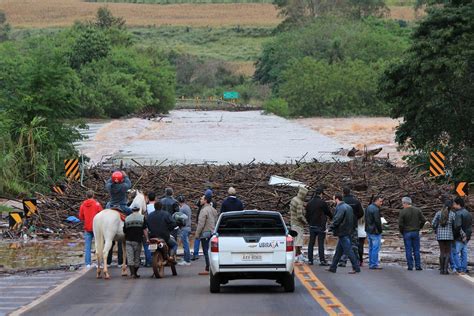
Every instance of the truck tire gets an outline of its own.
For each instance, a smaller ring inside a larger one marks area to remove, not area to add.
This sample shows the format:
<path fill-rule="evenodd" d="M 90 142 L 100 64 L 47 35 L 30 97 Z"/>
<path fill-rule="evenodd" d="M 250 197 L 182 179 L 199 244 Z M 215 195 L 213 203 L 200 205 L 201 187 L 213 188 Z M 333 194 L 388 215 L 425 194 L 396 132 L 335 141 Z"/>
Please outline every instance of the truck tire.
<path fill-rule="evenodd" d="M 282 284 L 284 288 L 285 292 L 294 292 L 295 288 L 294 271 L 292 274 L 288 273 L 284 276 L 282 280 Z"/>
<path fill-rule="evenodd" d="M 210 275 L 210 292 L 213 293 L 219 293 L 220 291 L 220 279 L 217 275 L 216 277 L 212 272 L 208 275 Z"/>

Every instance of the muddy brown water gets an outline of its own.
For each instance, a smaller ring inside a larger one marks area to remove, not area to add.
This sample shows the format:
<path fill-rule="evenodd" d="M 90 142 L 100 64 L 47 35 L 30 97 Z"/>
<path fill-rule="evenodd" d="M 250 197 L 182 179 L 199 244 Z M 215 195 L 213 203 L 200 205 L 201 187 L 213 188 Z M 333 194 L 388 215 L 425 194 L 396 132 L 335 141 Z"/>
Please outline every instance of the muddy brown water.
<path fill-rule="evenodd" d="M 166 164 L 182 163 L 186 164 L 207 162 L 217 164 L 238 163 L 247 163 L 255 159 L 255 162 L 281 163 L 294 161 L 304 157 L 309 160 L 314 158 L 320 161 L 331 161 L 334 157 L 344 161 L 345 157 L 334 156 L 330 153 L 348 145 L 344 145 L 335 140 L 294 121 L 284 119 L 274 115 L 264 115 L 259 111 L 230 112 L 226 111 L 209 111 L 175 110 L 163 119 L 149 120 L 137 118 L 89 123 L 89 130 L 82 132 L 90 138 L 77 144 L 81 152 L 91 158 L 91 163 L 98 163 L 109 155 L 128 161 L 132 158 L 146 164 L 166 160 Z"/>

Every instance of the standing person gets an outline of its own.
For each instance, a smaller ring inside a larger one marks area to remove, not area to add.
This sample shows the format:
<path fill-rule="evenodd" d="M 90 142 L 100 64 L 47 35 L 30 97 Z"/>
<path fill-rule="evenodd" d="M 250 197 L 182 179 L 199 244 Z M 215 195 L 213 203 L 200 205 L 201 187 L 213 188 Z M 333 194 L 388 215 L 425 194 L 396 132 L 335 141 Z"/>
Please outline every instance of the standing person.
<path fill-rule="evenodd" d="M 140 207 L 134 207 L 131 214 L 126 217 L 123 228 L 123 231 L 125 235 L 126 245 L 127 258 L 130 271 L 131 277 L 135 278 L 139 278 L 138 272 L 140 264 L 140 259 L 141 249 L 143 241 L 143 237 L 145 236 L 145 242 L 148 243 L 149 242 L 147 229 L 147 224 L 144 215 L 140 214 Z"/>
<path fill-rule="evenodd" d="M 376 196 L 372 204 L 367 207 L 365 217 L 365 230 L 368 236 L 369 244 L 369 269 L 383 269 L 379 265 L 379 253 L 381 246 L 381 238 L 383 229 L 382 225 L 380 212 L 380 208 L 383 204 L 383 198 L 379 196 Z"/>
<path fill-rule="evenodd" d="M 156 194 L 154 192 L 150 192 L 147 194 L 148 200 L 148 202 L 146 207 L 147 213 L 147 215 L 151 214 L 155 209 L 154 205 L 156 201 Z"/>
<path fill-rule="evenodd" d="M 333 216 L 328 205 L 322 198 L 324 193 L 322 188 L 317 188 L 314 193 L 313 198 L 307 203 L 305 218 L 309 225 L 310 237 L 308 247 L 308 255 L 309 265 L 313 265 L 313 255 L 316 238 L 318 238 L 318 250 L 320 266 L 329 266 L 325 258 L 325 252 L 324 247 L 326 232 L 327 218 L 333 219 Z"/>
<path fill-rule="evenodd" d="M 465 205 L 465 201 L 459 196 L 454 199 L 453 207 L 455 210 L 455 228 L 454 235 L 455 239 L 454 252 L 454 267 L 458 274 L 463 274 L 467 273 L 468 255 L 468 249 L 467 245 L 471 237 L 472 233 L 472 216 L 469 211 L 466 210 Z"/>
<path fill-rule="evenodd" d="M 162 209 L 170 213 L 170 215 L 173 215 L 174 213 L 179 211 L 179 204 L 177 200 L 173 197 L 174 192 L 172 188 L 169 187 L 165 189 L 165 196 L 161 199 Z"/>
<path fill-rule="evenodd" d="M 172 188 L 168 187 L 165 190 L 165 196 L 161 200 L 162 209 L 167 212 L 171 215 L 179 211 L 179 204 L 177 200 L 173 197 L 174 192 Z M 178 238 L 178 229 L 176 229 L 171 232 L 171 234 L 177 242 Z"/>
<path fill-rule="evenodd" d="M 456 217 L 455 213 L 451 211 L 453 204 L 452 200 L 445 200 L 442 210 L 437 212 L 434 217 L 432 222 L 432 226 L 435 231 L 440 250 L 440 255 L 439 259 L 440 267 L 440 274 L 449 274 L 448 270 L 450 254 L 451 250 L 451 245 L 454 241 L 454 237 L 455 221 Z"/>
<path fill-rule="evenodd" d="M 415 267 L 418 271 L 422 270 L 420 254 L 420 241 L 419 230 L 423 227 L 426 220 L 420 209 L 413 206 L 412 201 L 410 197 L 402 197 L 402 204 L 403 208 L 399 214 L 399 231 L 403 237 L 406 255 L 408 270 L 413 270 L 413 255 L 415 260 Z"/>
<path fill-rule="evenodd" d="M 220 212 L 223 213 L 231 211 L 240 211 L 244 209 L 243 203 L 236 196 L 236 191 L 234 187 L 229 187 L 228 192 L 229 196 L 224 200 L 221 206 Z"/>
<path fill-rule="evenodd" d="M 365 230 L 365 213 L 358 221 L 357 225 L 358 241 L 358 246 L 359 264 L 361 268 L 363 265 L 364 246 L 367 235 L 366 231 Z"/>
<path fill-rule="evenodd" d="M 183 261 L 177 263 L 180 265 L 189 266 L 190 264 L 191 257 L 189 243 L 189 236 L 191 232 L 191 218 L 192 214 L 191 209 L 188 204 L 186 204 L 185 196 L 181 195 L 176 198 L 179 203 L 179 211 L 183 213 L 187 216 L 185 226 L 181 228 L 180 235 L 181 240 L 183 245 L 184 255 Z"/>
<path fill-rule="evenodd" d="M 154 204 L 155 204 L 156 194 L 153 192 L 148 192 L 147 196 L 148 202 L 146 206 L 146 214 L 147 212 L 145 219 L 150 214 L 155 211 Z M 151 267 L 152 261 L 152 255 L 149 249 L 149 244 L 145 242 L 144 241 L 143 246 L 145 257 L 145 267 Z"/>
<path fill-rule="evenodd" d="M 360 202 L 356 197 L 351 194 L 350 188 L 346 186 L 347 187 L 343 187 L 343 201 L 350 206 L 353 210 L 354 215 L 357 221 L 364 216 L 364 211 L 362 206 Z M 359 258 L 359 248 L 360 250 L 358 229 L 354 229 L 353 233 L 351 236 L 351 247 L 356 257 Z M 348 259 L 346 255 L 343 255 L 339 264 L 340 267 L 345 267 Z M 363 243 L 362 248 L 363 250 Z"/>
<path fill-rule="evenodd" d="M 335 194 L 334 199 L 336 204 L 336 208 L 333 221 L 330 228 L 334 235 L 339 237 L 338 242 L 331 266 L 326 270 L 335 273 L 336 273 L 338 263 L 342 255 L 345 254 L 351 262 L 352 266 L 352 271 L 348 272 L 351 274 L 358 273 L 361 271 L 355 254 L 352 249 L 351 242 L 351 238 L 357 222 L 351 206 L 344 202 L 341 194 Z"/>
<path fill-rule="evenodd" d="M 93 236 L 93 220 L 96 214 L 100 212 L 102 208 L 101 204 L 94 199 L 94 192 L 90 190 L 86 192 L 87 199 L 81 204 L 79 214 L 79 218 L 84 224 L 84 236 L 85 242 L 84 246 L 85 256 L 84 254 L 85 260 L 86 268 L 91 268 L 91 247 Z"/>
<path fill-rule="evenodd" d="M 116 171 L 112 173 L 112 174 L 110 179 L 106 182 L 105 189 L 110 195 L 110 201 L 107 203 L 106 208 L 110 208 L 113 206 L 119 206 L 120 210 L 127 215 L 131 213 L 131 209 L 127 205 L 128 200 L 127 197 L 127 192 L 131 187 L 131 182 L 127 174 L 123 171 Z"/>
<path fill-rule="evenodd" d="M 296 262 L 304 262 L 305 260 L 301 250 L 303 245 L 303 241 L 304 227 L 308 224 L 304 215 L 304 200 L 307 194 L 308 189 L 300 185 L 297 196 L 292 199 L 290 203 L 290 216 L 291 229 L 297 232 L 294 242 L 296 253 Z"/>
<path fill-rule="evenodd" d="M 199 238 L 195 238 L 194 240 L 193 253 L 191 260 L 194 261 L 199 259 L 199 252 L 200 240 Z M 196 203 L 196 205 L 198 209 L 196 219 L 196 224 L 198 223 L 199 215 L 202 208 L 201 201 L 201 199 L 199 199 Z M 212 202 L 212 198 L 213 194 L 212 190 L 208 188 L 204 193 L 204 195 L 210 199 Z M 211 206 L 213 206 L 213 204 L 211 201 Z"/>
<path fill-rule="evenodd" d="M 198 224 L 196 229 L 195 238 L 199 238 L 201 240 L 202 248 L 205 258 L 206 264 L 205 268 L 205 272 L 200 274 L 208 274 L 209 268 L 209 256 L 208 252 L 210 239 L 215 227 L 218 217 L 218 213 L 216 209 L 210 205 L 211 201 L 211 198 L 205 195 L 203 195 L 200 202 L 202 206 L 198 219 Z"/>

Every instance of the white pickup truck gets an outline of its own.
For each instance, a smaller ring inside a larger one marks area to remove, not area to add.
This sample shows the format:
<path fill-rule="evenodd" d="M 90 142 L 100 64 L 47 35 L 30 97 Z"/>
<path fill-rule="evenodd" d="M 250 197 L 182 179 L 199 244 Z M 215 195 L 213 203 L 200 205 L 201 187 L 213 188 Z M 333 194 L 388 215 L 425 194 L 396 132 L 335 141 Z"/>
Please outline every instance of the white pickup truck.
<path fill-rule="evenodd" d="M 226 284 L 229 280 L 244 279 L 273 279 L 283 286 L 286 292 L 293 292 L 295 287 L 294 280 L 294 262 L 295 258 L 292 235 L 295 236 L 295 232 L 288 230 L 280 213 L 272 211 L 260 211 L 253 210 L 249 211 L 228 212 L 221 214 L 210 242 L 209 254 L 210 258 L 210 292 L 215 293 L 220 292 L 220 284 Z"/>

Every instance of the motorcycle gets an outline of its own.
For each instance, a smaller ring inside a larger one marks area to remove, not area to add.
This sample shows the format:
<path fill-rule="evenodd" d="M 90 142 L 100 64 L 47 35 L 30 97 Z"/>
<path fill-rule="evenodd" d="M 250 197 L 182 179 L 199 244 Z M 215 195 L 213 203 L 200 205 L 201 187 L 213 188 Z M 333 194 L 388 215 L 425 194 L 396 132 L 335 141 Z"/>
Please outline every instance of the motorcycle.
<path fill-rule="evenodd" d="M 149 248 L 152 253 L 154 250 L 152 261 L 152 266 L 154 274 L 154 277 L 159 278 L 163 278 L 164 276 L 165 267 L 169 266 L 171 269 L 173 277 L 177 275 L 176 266 L 176 255 L 172 256 L 169 255 L 169 248 L 167 244 L 164 239 L 158 238 L 151 238 Z"/>

